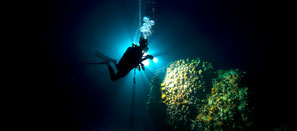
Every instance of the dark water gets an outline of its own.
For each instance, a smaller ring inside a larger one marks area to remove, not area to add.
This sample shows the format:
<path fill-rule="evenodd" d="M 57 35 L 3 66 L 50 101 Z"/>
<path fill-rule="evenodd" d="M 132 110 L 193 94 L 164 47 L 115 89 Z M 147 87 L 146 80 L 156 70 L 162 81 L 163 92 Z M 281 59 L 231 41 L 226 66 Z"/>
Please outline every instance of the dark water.
<path fill-rule="evenodd" d="M 252 102 L 255 106 L 255 122 L 257 128 L 265 128 L 272 129 L 290 121 L 286 118 L 289 114 L 286 109 L 281 107 L 287 104 L 274 105 L 274 100 L 278 100 L 270 94 L 264 94 L 269 87 L 265 84 L 264 65 L 265 48 L 264 27 L 266 20 L 263 16 L 265 11 L 264 4 L 257 1 L 225 1 L 169 0 L 155 1 L 155 23 L 153 35 L 149 40 L 149 53 L 160 59 L 158 63 L 150 63 L 145 72 L 137 72 L 135 88 L 133 85 L 133 71 L 126 77 L 114 82 L 110 80 L 107 67 L 102 65 L 88 65 L 87 62 L 100 62 L 94 55 L 95 51 L 99 50 L 109 56 L 118 60 L 132 41 L 137 27 L 138 15 L 138 0 L 104 0 L 100 1 L 86 0 L 58 0 L 56 1 L 45 1 L 40 6 L 41 41 L 39 54 L 40 67 L 37 67 L 38 73 L 38 83 L 41 88 L 39 92 L 40 99 L 36 103 L 41 103 L 40 116 L 44 120 L 43 124 L 50 129 L 93 131 L 126 130 L 156 130 L 146 111 L 146 99 L 149 89 L 149 81 L 155 70 L 175 60 L 182 58 L 194 58 L 199 57 L 204 60 L 211 62 L 217 68 L 238 68 L 246 71 L 248 75 L 248 84 L 252 93 Z M 271 116 L 267 111 L 280 112 Z M 261 123 L 266 120 L 269 124 Z M 283 103 L 279 99 L 278 103 Z"/>

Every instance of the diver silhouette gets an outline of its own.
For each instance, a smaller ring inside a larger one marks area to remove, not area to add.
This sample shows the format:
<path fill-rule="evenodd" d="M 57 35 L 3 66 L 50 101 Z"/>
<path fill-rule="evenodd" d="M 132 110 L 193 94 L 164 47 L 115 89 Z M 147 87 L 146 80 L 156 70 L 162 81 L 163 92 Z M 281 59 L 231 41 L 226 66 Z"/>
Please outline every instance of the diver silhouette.
<path fill-rule="evenodd" d="M 141 35 L 139 42 L 139 46 L 138 46 L 133 43 L 132 42 L 132 47 L 128 47 L 118 63 L 116 63 L 117 61 L 108 57 L 97 51 L 96 54 L 97 57 L 105 59 L 105 61 L 100 63 L 101 64 L 106 64 L 108 68 L 110 76 L 112 81 L 115 81 L 121 78 L 126 76 L 131 70 L 135 68 L 139 70 L 140 71 L 141 69 L 139 68 L 142 68 L 142 70 L 145 70 L 144 66 L 142 62 L 147 59 L 151 59 L 151 61 L 154 57 L 152 55 L 148 55 L 144 56 L 144 52 L 145 54 L 149 48 L 147 47 L 148 45 L 148 40 L 146 39 Z M 116 74 L 113 69 L 110 64 L 110 63 L 114 63 L 118 71 Z M 134 79 L 134 84 L 135 82 L 135 77 Z"/>

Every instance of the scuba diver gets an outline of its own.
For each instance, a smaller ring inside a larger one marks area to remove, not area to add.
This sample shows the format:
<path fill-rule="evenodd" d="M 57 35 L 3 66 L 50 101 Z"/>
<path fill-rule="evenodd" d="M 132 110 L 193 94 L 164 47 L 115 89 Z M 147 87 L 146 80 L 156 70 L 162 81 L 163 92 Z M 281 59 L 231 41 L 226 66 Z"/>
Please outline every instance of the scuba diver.
<path fill-rule="evenodd" d="M 142 68 L 142 70 L 145 70 L 144 66 L 142 62 L 147 59 L 151 59 L 151 61 L 154 57 L 152 55 L 148 55 L 144 56 L 144 52 L 145 54 L 149 48 L 147 47 L 148 45 L 148 40 L 143 37 L 143 35 L 141 35 L 139 42 L 139 46 L 138 46 L 133 43 L 132 42 L 132 47 L 129 47 L 123 55 L 119 62 L 117 63 L 116 64 L 117 61 L 108 57 L 104 55 L 98 51 L 96 52 L 96 56 L 105 60 L 104 62 L 98 63 L 99 64 L 106 64 L 108 68 L 110 75 L 112 81 L 115 81 L 125 76 L 133 69 L 138 69 L 140 72 L 140 68 Z M 118 71 L 116 74 L 113 69 L 110 64 L 110 63 L 114 63 Z M 134 84 L 135 82 L 135 76 L 134 78 Z"/>

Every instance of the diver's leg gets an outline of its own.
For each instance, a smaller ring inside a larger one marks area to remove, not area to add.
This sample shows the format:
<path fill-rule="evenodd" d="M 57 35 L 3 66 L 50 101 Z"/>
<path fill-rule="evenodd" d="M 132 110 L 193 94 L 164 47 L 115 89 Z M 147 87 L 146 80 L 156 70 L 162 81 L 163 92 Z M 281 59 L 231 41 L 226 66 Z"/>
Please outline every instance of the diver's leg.
<path fill-rule="evenodd" d="M 107 64 L 106 64 L 108 68 L 110 75 L 112 81 L 118 80 L 119 78 L 120 77 L 116 74 L 115 74 L 113 69 L 109 63 Z"/>
<path fill-rule="evenodd" d="M 117 71 L 117 73 L 114 73 L 114 71 L 109 62 L 107 64 L 111 78 L 112 82 L 113 81 L 117 80 L 127 75 L 130 71 L 129 69 L 125 69 L 124 67 L 124 69 L 117 64 L 115 64 Z"/>

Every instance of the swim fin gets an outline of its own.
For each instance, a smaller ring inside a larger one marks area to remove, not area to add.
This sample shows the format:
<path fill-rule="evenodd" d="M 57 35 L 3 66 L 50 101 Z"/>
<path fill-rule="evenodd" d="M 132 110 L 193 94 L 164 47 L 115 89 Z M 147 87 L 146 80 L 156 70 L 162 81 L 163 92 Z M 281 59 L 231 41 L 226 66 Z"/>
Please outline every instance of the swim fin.
<path fill-rule="evenodd" d="M 114 63 L 115 65 L 117 62 L 117 60 L 111 58 L 105 55 L 97 50 L 95 54 L 95 56 L 99 58 L 104 60 L 105 61 L 109 61 Z"/>

